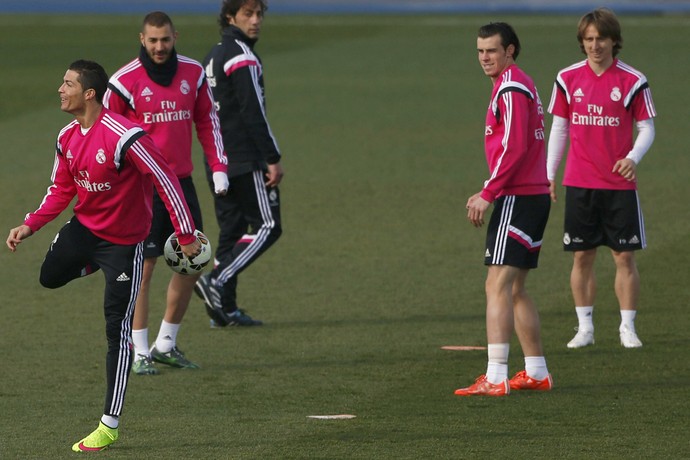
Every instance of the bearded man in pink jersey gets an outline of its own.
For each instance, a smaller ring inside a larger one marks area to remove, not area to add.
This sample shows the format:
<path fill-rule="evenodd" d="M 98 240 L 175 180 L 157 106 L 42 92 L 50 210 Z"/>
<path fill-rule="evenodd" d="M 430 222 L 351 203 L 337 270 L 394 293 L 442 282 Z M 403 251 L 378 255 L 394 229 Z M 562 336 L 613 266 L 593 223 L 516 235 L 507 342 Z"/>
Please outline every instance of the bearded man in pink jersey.
<path fill-rule="evenodd" d="M 168 164 L 178 177 L 197 229 L 203 230 L 202 213 L 193 181 L 192 142 L 194 125 L 212 175 L 215 194 L 224 194 L 228 191 L 227 164 L 219 123 L 205 73 L 200 63 L 177 53 L 175 47 L 178 34 L 169 16 L 160 10 L 145 15 L 140 34 L 139 56 L 125 65 L 112 75 L 104 99 L 105 106 L 142 126 L 160 149 Z M 148 337 L 149 293 L 155 265 L 173 228 L 165 206 L 154 190 L 152 227 L 144 248 L 144 270 L 141 290 L 135 309 L 132 334 L 135 351 L 133 370 L 137 375 L 154 375 L 159 373 L 153 361 L 177 368 L 195 369 L 200 366 L 188 359 L 177 346 L 177 336 L 199 275 L 172 274 L 167 290 L 166 309 L 154 344 L 150 348 Z"/>
<path fill-rule="evenodd" d="M 41 267 L 40 282 L 44 287 L 54 289 L 99 270 L 103 272 L 105 280 L 104 308 L 107 340 L 106 369 L 107 388 L 103 415 L 96 430 L 72 446 L 74 452 L 101 451 L 119 438 L 119 423 L 132 362 L 131 337 L 132 314 L 141 283 L 143 260 L 143 242 L 149 232 L 152 217 L 151 200 L 154 185 L 166 206 L 184 253 L 191 257 L 199 253 L 201 245 L 194 234 L 195 227 L 178 180 L 151 139 L 142 128 L 104 107 L 102 103 L 109 77 L 101 66 L 93 61 L 78 60 L 70 65 L 58 90 L 62 110 L 76 118 L 61 130 L 57 139 L 51 185 L 37 210 L 26 215 L 23 225 L 11 229 L 6 244 L 13 253 L 20 243 L 61 214 L 76 195 L 73 217 L 61 229 L 52 242 Z"/>
<path fill-rule="evenodd" d="M 655 133 L 653 119 L 656 113 L 647 79 L 643 74 L 619 60 L 617 56 L 622 47 L 621 27 L 614 13 L 607 8 L 599 8 L 583 16 L 579 22 L 577 35 L 581 50 L 587 58 L 560 71 L 557 76 L 548 110 L 554 116 L 548 145 L 547 166 L 552 200 L 556 201 L 555 180 L 557 171 L 568 141 L 570 141 L 563 181 L 566 188 L 565 217 L 563 243 L 565 251 L 574 252 L 570 282 L 579 323 L 575 337 L 567 344 L 567 348 L 579 348 L 594 344 L 593 312 L 596 290 L 594 263 L 598 246 L 610 247 L 616 268 L 615 289 L 621 316 L 619 330 L 620 344 L 626 348 L 637 348 L 642 346 L 634 324 L 639 299 L 640 279 L 633 251 L 646 248 L 644 224 L 637 191 L 636 168 L 654 140 Z M 633 125 L 638 133 L 633 146 Z"/>
<path fill-rule="evenodd" d="M 485 287 L 487 300 L 486 315 L 488 350 L 487 371 L 470 386 L 456 390 L 455 394 L 461 396 L 507 396 L 511 390 L 528 390 L 549 391 L 554 383 L 548 371 L 541 343 L 539 314 L 534 303 L 526 291 L 525 282 L 530 269 L 536 268 L 550 209 L 549 191 L 546 173 L 543 108 L 534 83 L 515 63 L 521 49 L 518 37 L 509 23 L 489 23 L 480 28 L 477 41 L 478 58 L 484 72 L 492 81 L 493 87 L 485 123 L 485 152 L 490 174 L 482 190 L 469 198 L 466 206 L 470 222 L 477 227 L 483 226 L 485 212 L 493 202 L 494 207 L 487 230 L 485 261 L 488 271 Z M 508 360 L 510 339 L 515 329 L 525 357 L 525 369 L 508 379 Z"/>

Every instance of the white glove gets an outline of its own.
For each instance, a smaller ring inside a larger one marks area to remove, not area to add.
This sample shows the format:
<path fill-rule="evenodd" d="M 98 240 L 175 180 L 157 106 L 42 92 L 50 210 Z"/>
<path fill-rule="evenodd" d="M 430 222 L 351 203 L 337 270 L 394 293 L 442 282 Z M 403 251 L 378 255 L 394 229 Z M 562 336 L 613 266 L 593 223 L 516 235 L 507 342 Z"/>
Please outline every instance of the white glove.
<path fill-rule="evenodd" d="M 229 182 L 227 174 L 224 172 L 214 172 L 213 175 L 214 190 L 217 195 L 225 195 L 229 188 Z"/>

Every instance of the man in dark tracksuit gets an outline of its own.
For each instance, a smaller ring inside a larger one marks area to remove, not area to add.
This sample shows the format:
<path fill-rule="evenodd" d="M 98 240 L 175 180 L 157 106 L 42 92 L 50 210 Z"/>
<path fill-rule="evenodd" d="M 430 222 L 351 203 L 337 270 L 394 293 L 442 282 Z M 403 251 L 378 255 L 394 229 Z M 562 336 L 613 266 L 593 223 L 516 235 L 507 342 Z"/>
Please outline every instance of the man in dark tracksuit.
<path fill-rule="evenodd" d="M 220 229 L 219 242 L 216 248 L 216 265 L 212 271 L 197 281 L 196 292 L 204 300 L 209 316 L 219 325 L 253 326 L 262 324 L 239 309 L 236 300 L 237 276 L 274 243 L 281 234 L 280 204 L 278 187 L 283 175 L 280 153 L 266 117 L 262 67 L 260 59 L 253 51 L 267 7 L 265 0 L 223 0 L 219 21 L 222 28 L 222 40 L 212 48 L 204 61 L 208 82 L 212 91 L 221 125 L 223 140 L 228 159 L 229 192 L 224 196 L 214 195 L 215 212 Z M 207 164 L 207 174 L 213 191 L 212 176 Z"/>

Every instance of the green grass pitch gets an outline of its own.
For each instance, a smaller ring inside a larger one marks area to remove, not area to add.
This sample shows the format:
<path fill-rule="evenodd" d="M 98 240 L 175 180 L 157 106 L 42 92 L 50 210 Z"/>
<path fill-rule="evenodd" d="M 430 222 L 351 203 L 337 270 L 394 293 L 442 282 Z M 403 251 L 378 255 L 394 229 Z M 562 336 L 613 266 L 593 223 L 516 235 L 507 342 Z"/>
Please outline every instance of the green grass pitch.
<path fill-rule="evenodd" d="M 194 298 L 179 335 L 179 346 L 203 368 L 189 372 L 164 368 L 158 377 L 131 377 L 118 443 L 99 456 L 112 459 L 257 459 L 690 458 L 687 430 L 690 399 L 688 352 L 690 344 L 688 226 L 690 186 L 687 139 L 689 114 L 687 40 L 689 16 L 622 16 L 624 47 L 620 57 L 648 75 L 658 113 L 656 141 L 638 170 L 649 248 L 637 255 L 643 285 L 637 326 L 644 348 L 624 351 L 618 343 L 618 317 L 610 255 L 601 250 L 597 264 L 599 291 L 595 316 L 597 346 L 582 350 L 565 349 L 576 322 L 568 282 L 571 260 L 561 249 L 562 202 L 553 207 L 539 269 L 530 275 L 529 288 L 540 309 L 546 357 L 556 385 L 549 394 L 518 393 L 502 399 L 457 398 L 452 390 L 468 384 L 485 369 L 485 351 L 442 351 L 443 345 L 485 345 L 483 235 L 465 220 L 466 197 L 479 190 L 487 174 L 483 151 L 483 120 L 491 87 L 476 60 L 476 29 L 492 19 L 513 23 L 524 46 L 518 62 L 534 78 L 546 105 L 557 70 L 583 57 L 575 40 L 577 16 L 270 16 L 257 49 L 264 60 L 269 118 L 284 155 L 283 209 L 284 237 L 241 277 L 240 297 L 243 307 L 267 324 L 251 330 L 211 330 L 201 302 Z M 0 459 L 72 459 L 70 445 L 95 428 L 102 409 L 105 348 L 101 276 L 89 277 L 52 292 L 38 286 L 38 269 L 50 241 L 69 214 L 65 214 L 20 246 L 16 254 L 0 250 Z M 34 16 L 0 15 L 0 153 L 0 213 L 4 235 L 38 205 L 49 182 L 55 137 L 71 116 L 60 112 L 57 90 L 68 63 L 79 58 L 95 59 L 111 73 L 137 54 L 140 16 Z M 219 37 L 214 16 L 172 16 L 179 31 L 178 52 L 200 60 Z M 154 339 L 161 319 L 169 269 L 160 260 L 153 286 L 150 339 Z M 211 242 L 217 235 L 210 194 L 199 166 L 195 177 Z M 511 374 L 522 368 L 522 352 L 514 339 L 509 363 Z M 308 415 L 355 414 L 351 420 L 313 420 Z"/>

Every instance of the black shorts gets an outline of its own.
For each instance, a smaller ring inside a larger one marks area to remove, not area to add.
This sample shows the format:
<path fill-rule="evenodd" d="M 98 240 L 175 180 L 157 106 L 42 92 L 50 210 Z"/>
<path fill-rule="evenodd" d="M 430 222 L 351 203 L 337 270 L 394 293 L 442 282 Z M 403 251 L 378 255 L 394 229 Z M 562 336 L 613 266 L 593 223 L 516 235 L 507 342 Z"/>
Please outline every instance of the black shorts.
<path fill-rule="evenodd" d="M 609 190 L 589 189 L 574 187 L 566 187 L 566 195 L 563 246 L 565 251 L 579 251 L 592 249 L 604 245 L 616 251 L 630 251 L 646 248 L 646 239 L 642 214 L 636 190 Z"/>
<path fill-rule="evenodd" d="M 495 201 L 487 232 L 485 258 L 485 265 L 505 265 L 529 269 L 537 267 L 544 233 L 550 210 L 551 202 L 548 194 L 518 196 L 514 195 L 502 196 Z"/>
<path fill-rule="evenodd" d="M 149 234 L 144 243 L 144 257 L 148 258 L 162 256 L 164 245 L 167 239 L 174 231 L 168 210 L 156 190 L 154 190 L 153 203 L 153 215 L 151 229 Z M 194 184 L 191 177 L 179 179 L 183 193 L 193 219 L 196 229 L 203 231 L 203 226 L 201 210 Z"/>

